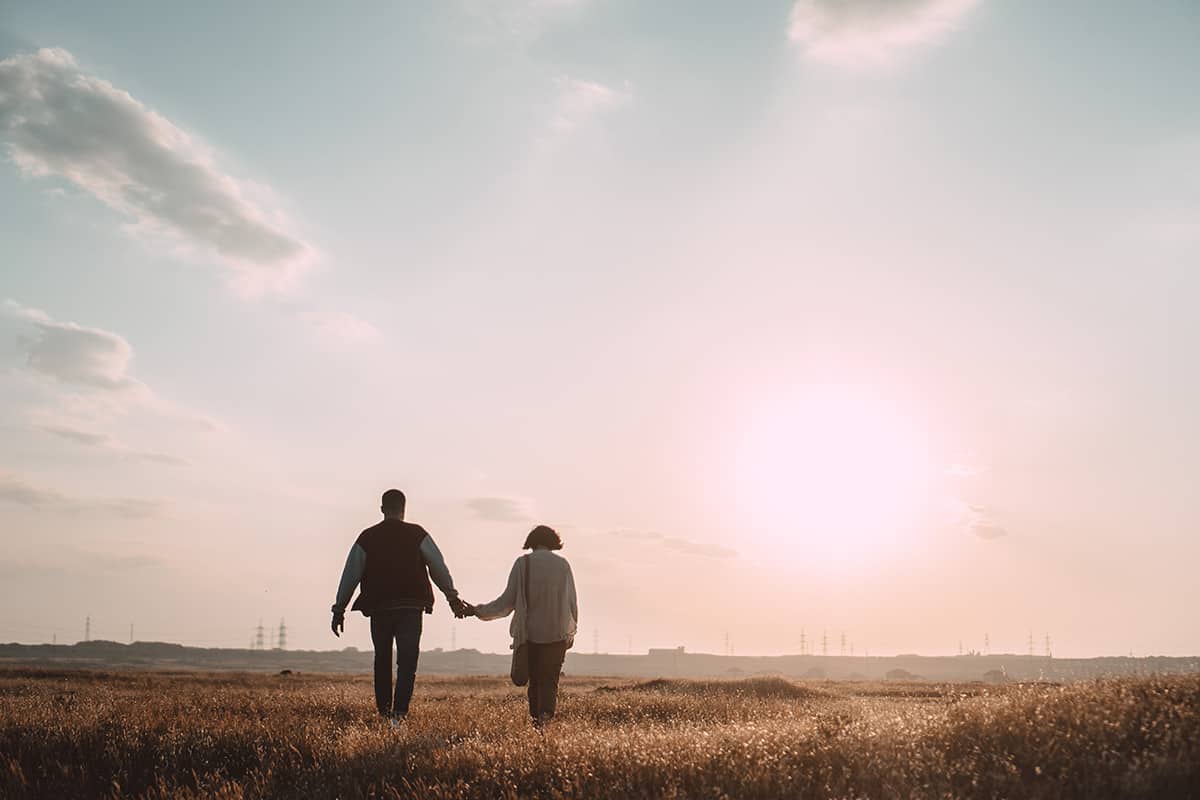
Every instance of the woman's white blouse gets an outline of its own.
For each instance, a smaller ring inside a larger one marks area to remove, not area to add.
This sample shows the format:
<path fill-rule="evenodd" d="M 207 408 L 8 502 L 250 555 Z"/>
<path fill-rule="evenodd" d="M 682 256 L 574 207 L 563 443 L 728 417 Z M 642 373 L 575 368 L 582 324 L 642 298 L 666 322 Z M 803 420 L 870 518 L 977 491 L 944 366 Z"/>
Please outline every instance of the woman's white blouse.
<path fill-rule="evenodd" d="M 547 549 L 537 548 L 529 556 L 529 599 L 524 596 L 524 556 L 518 558 L 513 564 L 504 593 L 492 602 L 475 607 L 477 615 L 481 620 L 491 620 L 503 617 L 515 611 L 510 627 L 515 646 L 527 641 L 535 643 L 572 642 L 576 634 L 578 617 L 576 588 L 571 568 L 566 559 Z"/>

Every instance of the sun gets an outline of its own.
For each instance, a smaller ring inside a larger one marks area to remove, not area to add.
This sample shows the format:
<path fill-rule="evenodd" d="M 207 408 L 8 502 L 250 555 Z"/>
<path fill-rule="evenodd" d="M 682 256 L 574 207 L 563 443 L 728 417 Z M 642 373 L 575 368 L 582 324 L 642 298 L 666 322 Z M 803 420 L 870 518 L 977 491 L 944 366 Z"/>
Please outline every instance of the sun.
<path fill-rule="evenodd" d="M 836 561 L 858 562 L 886 555 L 916 525 L 928 496 L 932 471 L 927 437 L 919 424 L 882 393 L 862 387 L 823 384 L 805 386 L 772 396 L 752 411 L 744 426 L 734 468 L 739 511 L 765 543 L 778 551 Z"/>

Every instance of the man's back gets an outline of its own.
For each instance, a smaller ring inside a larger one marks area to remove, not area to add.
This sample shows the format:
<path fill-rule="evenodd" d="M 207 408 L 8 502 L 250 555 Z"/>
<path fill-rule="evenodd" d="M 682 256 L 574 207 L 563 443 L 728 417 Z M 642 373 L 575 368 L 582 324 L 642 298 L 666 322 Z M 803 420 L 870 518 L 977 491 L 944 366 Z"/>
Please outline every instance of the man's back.
<path fill-rule="evenodd" d="M 432 610 L 434 598 L 425 560 L 420 549 L 428 534 L 420 525 L 396 519 L 385 519 L 379 523 L 361 532 L 355 544 L 366 556 L 361 582 L 361 592 L 353 607 L 369 615 L 372 611 L 392 608 L 415 607 Z"/>

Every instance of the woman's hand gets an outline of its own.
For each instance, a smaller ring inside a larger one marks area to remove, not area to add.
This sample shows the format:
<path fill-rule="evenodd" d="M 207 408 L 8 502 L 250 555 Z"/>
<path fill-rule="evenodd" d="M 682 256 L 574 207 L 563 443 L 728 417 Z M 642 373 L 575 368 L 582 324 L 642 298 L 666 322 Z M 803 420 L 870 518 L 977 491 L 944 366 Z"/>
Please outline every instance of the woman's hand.
<path fill-rule="evenodd" d="M 449 599 L 449 603 L 456 618 L 461 619 L 470 616 L 474 616 L 475 612 L 474 606 L 456 597 Z"/>

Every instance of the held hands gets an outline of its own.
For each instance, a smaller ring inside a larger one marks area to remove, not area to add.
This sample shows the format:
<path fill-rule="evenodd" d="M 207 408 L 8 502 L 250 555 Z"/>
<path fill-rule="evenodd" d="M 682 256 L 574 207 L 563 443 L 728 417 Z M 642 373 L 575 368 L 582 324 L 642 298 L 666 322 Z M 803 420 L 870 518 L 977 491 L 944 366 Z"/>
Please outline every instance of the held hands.
<path fill-rule="evenodd" d="M 334 609 L 331 625 L 331 629 L 334 635 L 339 638 L 344 629 L 345 615 L 343 610 Z"/>
<path fill-rule="evenodd" d="M 450 606 L 456 618 L 460 619 L 475 615 L 475 607 L 457 597 L 455 597 L 448 600 Z"/>

